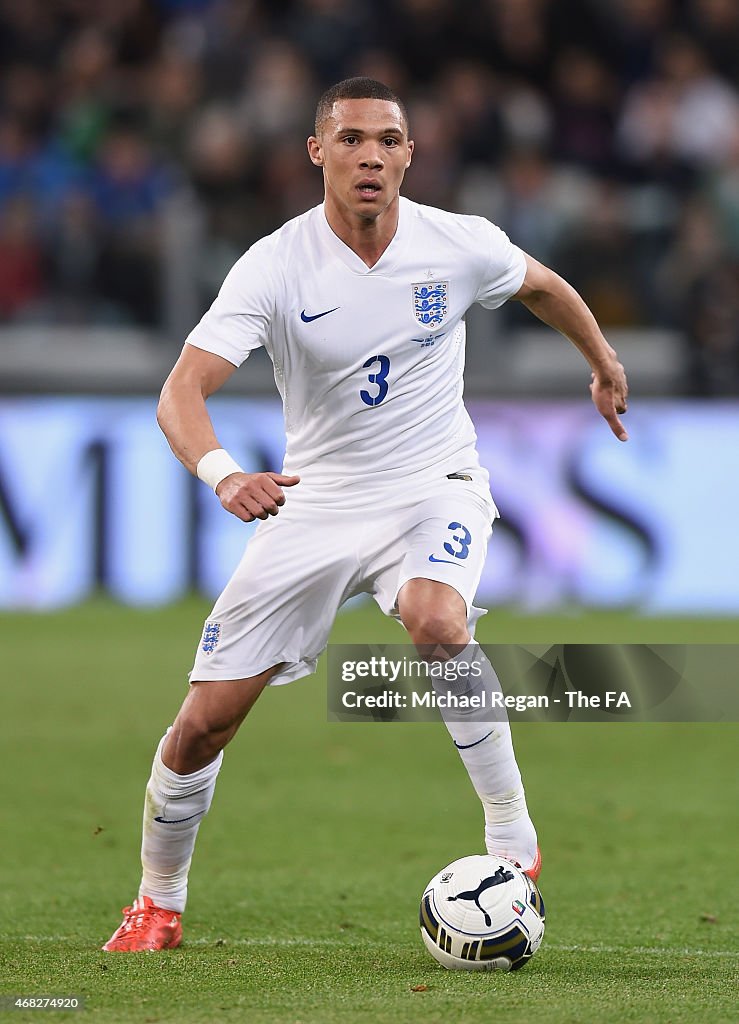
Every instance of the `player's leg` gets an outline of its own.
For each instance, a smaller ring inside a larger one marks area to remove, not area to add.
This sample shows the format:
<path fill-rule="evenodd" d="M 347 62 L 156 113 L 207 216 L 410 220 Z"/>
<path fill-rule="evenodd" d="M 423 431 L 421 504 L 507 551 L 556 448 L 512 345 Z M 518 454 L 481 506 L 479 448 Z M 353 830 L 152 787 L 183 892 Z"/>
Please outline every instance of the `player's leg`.
<path fill-rule="evenodd" d="M 167 731 L 157 747 L 147 788 L 143 816 L 141 857 L 142 875 L 138 896 L 131 907 L 124 910 L 124 921 L 103 948 L 107 951 L 143 951 L 176 947 L 181 939 L 180 916 L 186 905 L 188 873 L 200 824 L 210 808 L 222 759 L 222 752 L 279 666 L 274 667 L 252 678 L 215 681 L 193 681 L 172 727 Z"/>
<path fill-rule="evenodd" d="M 476 718 L 457 713 L 443 716 L 449 732 L 483 806 L 485 818 L 485 841 L 488 852 L 513 860 L 534 875 L 538 875 L 540 864 L 536 833 L 528 812 L 523 785 L 513 749 L 510 726 L 501 713 L 495 715 L 502 720 L 492 721 L 489 713 Z M 401 618 L 414 644 L 425 656 L 457 664 L 460 670 L 451 685 L 449 667 L 445 670 L 444 686 L 462 694 L 473 690 L 487 693 L 486 707 L 490 706 L 489 694 L 501 690 L 496 674 L 484 651 L 471 639 L 467 626 L 467 606 L 461 595 L 447 584 L 422 578 L 412 578 L 404 584 L 398 596 L 398 606 Z"/>
<path fill-rule="evenodd" d="M 344 541 L 340 522 L 334 524 L 326 510 L 306 508 L 294 500 L 275 518 L 260 524 L 240 564 L 206 622 L 191 675 L 192 685 L 174 724 L 158 745 L 146 794 L 142 849 L 143 874 L 140 895 L 123 924 L 104 949 L 119 950 L 168 948 L 179 943 L 179 915 L 185 906 L 188 872 L 199 824 L 211 804 L 223 750 L 268 682 L 286 682 L 311 673 L 327 639 L 337 609 L 349 589 L 357 567 L 353 533 Z"/>
<path fill-rule="evenodd" d="M 491 692 L 501 690 L 495 671 L 479 645 L 470 638 L 481 611 L 471 606 L 484 564 L 495 508 L 485 487 L 472 480 L 447 478 L 440 480 L 434 497 L 411 509 L 403 525 L 399 551 L 390 549 L 372 580 L 376 599 L 386 613 L 399 615 L 415 644 L 427 652 L 429 645 L 441 645 L 438 657 L 457 660 L 459 688 L 475 685 Z M 485 714 L 485 721 L 444 716 L 448 729 L 483 805 L 485 816 L 485 841 L 489 852 L 510 857 L 535 874 L 539 858 L 535 830 L 530 818 L 511 740 L 510 727 L 503 713 L 496 713 L 497 721 Z M 474 679 L 465 684 L 463 666 Z"/>
<path fill-rule="evenodd" d="M 182 775 L 197 772 L 213 761 L 233 737 L 265 687 L 281 666 L 277 665 L 251 678 L 231 680 L 192 680 L 187 695 L 173 724 L 166 734 L 162 749 L 162 760 L 169 770 Z"/>
<path fill-rule="evenodd" d="M 444 657 L 445 647 L 466 646 L 470 640 L 467 611 L 464 600 L 453 586 L 430 579 L 416 577 L 407 581 L 400 590 L 397 600 L 400 617 L 415 646 L 426 648 L 441 644 L 440 656 Z"/>
<path fill-rule="evenodd" d="M 215 681 L 193 681 L 173 725 L 161 740 L 155 755 L 146 791 L 141 856 L 143 873 L 138 897 L 148 896 L 156 905 L 181 913 L 185 908 L 189 867 L 200 823 L 209 810 L 223 758 L 222 752 L 279 666 L 275 666 L 253 678 Z"/>

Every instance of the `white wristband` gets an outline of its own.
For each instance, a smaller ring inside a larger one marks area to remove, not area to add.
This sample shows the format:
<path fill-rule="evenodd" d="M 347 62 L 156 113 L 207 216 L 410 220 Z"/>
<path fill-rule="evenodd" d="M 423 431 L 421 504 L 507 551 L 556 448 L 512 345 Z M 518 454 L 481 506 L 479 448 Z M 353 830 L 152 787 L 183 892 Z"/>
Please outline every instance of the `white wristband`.
<path fill-rule="evenodd" d="M 234 473 L 240 473 L 245 472 L 225 449 L 219 448 L 206 453 L 197 463 L 196 472 L 198 478 L 212 488 L 214 492 L 221 481 L 226 477 Z"/>

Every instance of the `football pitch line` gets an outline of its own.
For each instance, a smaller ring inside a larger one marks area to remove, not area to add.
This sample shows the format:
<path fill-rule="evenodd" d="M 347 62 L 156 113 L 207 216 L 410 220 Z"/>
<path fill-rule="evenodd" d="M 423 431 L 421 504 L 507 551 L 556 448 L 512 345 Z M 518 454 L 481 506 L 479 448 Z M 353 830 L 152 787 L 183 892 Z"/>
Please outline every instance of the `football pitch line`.
<path fill-rule="evenodd" d="M 268 937 L 263 938 L 205 939 L 186 940 L 186 947 L 200 947 L 227 948 L 240 946 L 253 947 L 305 947 L 322 948 L 351 947 L 357 945 L 383 947 L 386 943 L 380 940 L 349 940 L 334 938 L 286 937 Z M 739 958 L 739 950 L 709 950 L 700 948 L 647 946 L 573 945 L 545 942 L 542 947 L 542 951 L 567 952 L 612 955 L 629 953 L 641 955 Z M 0 941 L 47 943 L 78 942 L 80 936 L 62 935 L 17 935 L 0 933 Z"/>

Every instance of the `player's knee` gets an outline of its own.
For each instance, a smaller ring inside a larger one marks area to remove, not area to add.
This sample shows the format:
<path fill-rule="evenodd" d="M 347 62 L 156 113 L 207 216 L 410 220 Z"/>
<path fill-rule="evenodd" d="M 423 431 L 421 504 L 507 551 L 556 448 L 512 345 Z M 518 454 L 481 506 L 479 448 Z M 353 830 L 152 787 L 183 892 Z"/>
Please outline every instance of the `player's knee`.
<path fill-rule="evenodd" d="M 410 580 L 402 587 L 398 596 L 398 605 L 401 619 L 413 642 L 418 647 L 435 645 L 464 647 L 469 641 L 466 604 L 461 595 L 450 586 L 421 578 Z M 450 655 L 458 653 L 457 649 L 451 650 Z"/>
<path fill-rule="evenodd" d="M 438 645 L 452 645 L 465 644 L 468 639 L 468 634 L 466 622 L 455 615 L 449 613 L 448 609 L 441 607 L 431 606 L 409 612 L 404 623 L 415 646 Z"/>
<path fill-rule="evenodd" d="M 239 723 L 222 720 L 214 721 L 198 713 L 181 713 L 175 723 L 165 753 L 166 758 L 165 763 L 178 774 L 188 774 L 213 761 L 234 735 Z"/>

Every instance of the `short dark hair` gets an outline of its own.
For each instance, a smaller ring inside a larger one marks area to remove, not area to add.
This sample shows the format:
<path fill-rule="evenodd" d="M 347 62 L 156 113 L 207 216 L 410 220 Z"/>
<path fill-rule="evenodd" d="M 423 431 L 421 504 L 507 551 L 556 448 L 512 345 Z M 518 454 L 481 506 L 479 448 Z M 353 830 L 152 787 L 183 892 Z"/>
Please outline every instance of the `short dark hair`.
<path fill-rule="evenodd" d="M 394 91 L 384 84 L 376 80 L 366 77 L 354 77 L 340 81 L 325 91 L 320 98 L 317 105 L 315 119 L 315 134 L 319 135 L 326 121 L 331 115 L 334 104 L 338 101 L 345 99 L 374 99 L 386 101 L 396 104 L 400 111 L 407 131 L 408 129 L 408 115 L 404 104 Z"/>

